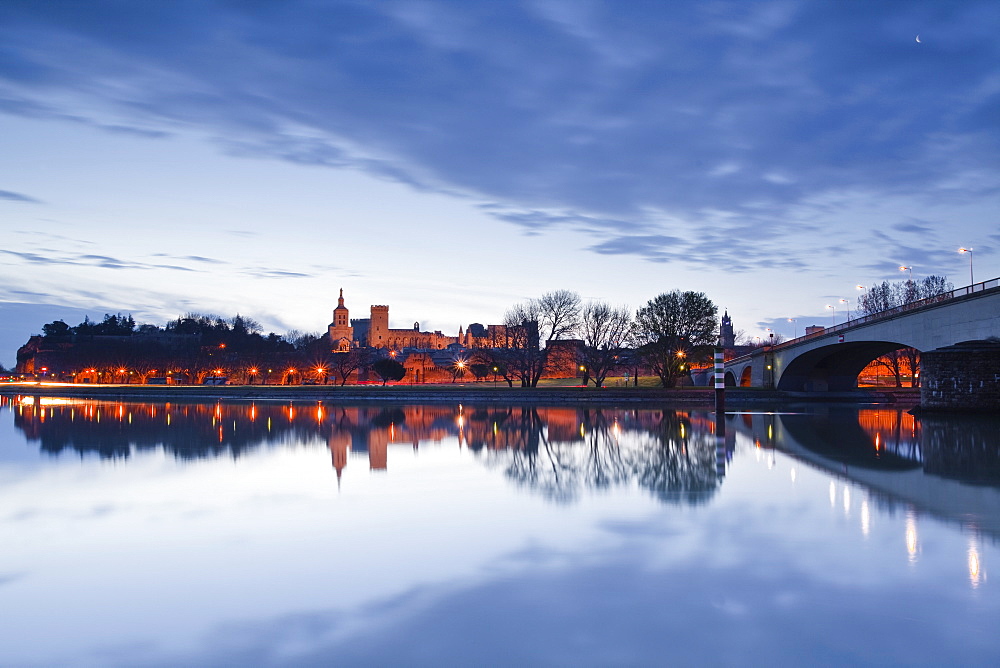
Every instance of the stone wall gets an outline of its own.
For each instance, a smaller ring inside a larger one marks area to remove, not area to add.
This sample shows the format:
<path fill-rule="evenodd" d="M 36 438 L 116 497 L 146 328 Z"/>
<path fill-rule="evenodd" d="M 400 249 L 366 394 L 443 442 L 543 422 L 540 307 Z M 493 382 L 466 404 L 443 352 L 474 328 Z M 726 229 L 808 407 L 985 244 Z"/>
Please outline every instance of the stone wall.
<path fill-rule="evenodd" d="M 1000 340 L 983 340 L 966 342 L 921 353 L 921 408 L 927 410 L 958 411 L 1000 411 Z"/>

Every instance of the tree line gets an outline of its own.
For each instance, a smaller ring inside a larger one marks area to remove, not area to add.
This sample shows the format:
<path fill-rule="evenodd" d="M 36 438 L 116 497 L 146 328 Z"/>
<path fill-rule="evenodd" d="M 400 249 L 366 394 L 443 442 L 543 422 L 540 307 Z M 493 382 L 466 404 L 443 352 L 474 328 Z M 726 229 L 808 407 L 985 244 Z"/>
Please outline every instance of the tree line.
<path fill-rule="evenodd" d="M 264 332 L 258 321 L 239 315 L 229 318 L 190 312 L 162 326 L 136 323 L 131 315 L 108 314 L 98 323 L 87 318 L 73 327 L 60 319 L 43 325 L 42 341 L 31 351 L 29 342 L 18 355 L 27 357 L 43 348 L 49 353 L 62 351 L 62 365 L 67 373 L 94 373 L 100 381 L 130 381 L 116 376 L 126 373 L 141 382 L 167 371 L 185 376 L 188 382 L 200 383 L 209 375 L 225 373 L 238 382 L 259 383 L 266 373 L 281 372 L 283 382 L 301 382 L 307 377 L 314 381 L 344 384 L 360 370 L 370 370 L 384 381 L 403 379 L 406 369 L 385 349 L 360 348 L 345 352 L 333 352 L 327 335 L 292 332 L 285 335 Z M 651 368 L 665 387 L 673 387 L 694 363 L 707 357 L 718 336 L 717 307 L 704 293 L 678 290 L 661 294 L 633 313 L 629 308 L 600 301 L 583 301 L 575 291 L 556 290 L 511 306 L 504 314 L 505 337 L 492 347 L 456 352 L 453 379 L 471 373 L 481 380 L 487 377 L 502 378 L 511 386 L 533 387 L 557 363 L 566 364 L 565 354 L 571 350 L 587 384 L 602 387 L 609 374 L 620 368 Z"/>

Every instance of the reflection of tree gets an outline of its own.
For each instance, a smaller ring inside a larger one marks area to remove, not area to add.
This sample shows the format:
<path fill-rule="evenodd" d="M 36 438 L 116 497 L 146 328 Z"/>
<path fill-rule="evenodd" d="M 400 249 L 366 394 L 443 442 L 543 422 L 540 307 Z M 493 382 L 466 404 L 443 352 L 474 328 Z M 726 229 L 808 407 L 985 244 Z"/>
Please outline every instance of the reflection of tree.
<path fill-rule="evenodd" d="M 491 453 L 489 460 L 492 465 L 504 467 L 506 475 L 523 485 L 539 491 L 548 498 L 561 502 L 573 501 L 583 489 L 602 489 L 634 483 L 664 501 L 700 502 L 711 496 L 719 484 L 716 468 L 714 439 L 708 428 L 693 428 L 688 414 L 669 411 L 629 411 L 602 409 L 579 410 L 579 432 L 574 439 L 552 439 L 552 424 L 540 420 L 535 409 L 521 409 L 521 421 L 505 424 L 506 429 L 517 428 L 523 435 L 524 448 L 501 450 Z"/>
<path fill-rule="evenodd" d="M 386 445 L 393 443 L 419 444 L 453 437 L 517 483 L 563 503 L 577 498 L 583 489 L 602 489 L 635 484 L 664 500 L 697 501 L 708 497 L 719 484 L 715 471 L 715 450 L 708 419 L 703 415 L 660 410 L 526 406 L 477 406 L 368 404 L 358 405 L 218 403 L 163 404 L 77 400 L 60 403 L 30 399 L 13 407 L 15 426 L 48 453 L 94 453 L 103 458 L 127 458 L 137 451 L 160 448 L 181 459 L 240 455 L 258 447 L 297 442 L 323 442 L 343 467 L 348 446 L 355 453 L 369 452 L 373 467 L 386 468 Z"/>
<path fill-rule="evenodd" d="M 1000 424 L 1000 418 L 990 415 L 966 415 L 960 417 L 932 414 L 921 417 L 924 469 L 927 473 L 978 485 L 1000 486 Z"/>

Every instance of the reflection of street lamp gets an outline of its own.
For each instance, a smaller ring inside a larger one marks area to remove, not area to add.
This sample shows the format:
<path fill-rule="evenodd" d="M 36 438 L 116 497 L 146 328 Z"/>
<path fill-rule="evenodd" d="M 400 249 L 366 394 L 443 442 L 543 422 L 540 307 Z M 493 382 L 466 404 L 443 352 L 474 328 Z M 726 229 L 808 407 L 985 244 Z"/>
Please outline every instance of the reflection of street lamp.
<path fill-rule="evenodd" d="M 974 284 L 973 265 L 973 255 L 972 257 L 973 249 L 971 248 L 966 248 L 962 247 L 957 250 L 961 254 L 968 253 L 970 262 L 970 286 Z"/>

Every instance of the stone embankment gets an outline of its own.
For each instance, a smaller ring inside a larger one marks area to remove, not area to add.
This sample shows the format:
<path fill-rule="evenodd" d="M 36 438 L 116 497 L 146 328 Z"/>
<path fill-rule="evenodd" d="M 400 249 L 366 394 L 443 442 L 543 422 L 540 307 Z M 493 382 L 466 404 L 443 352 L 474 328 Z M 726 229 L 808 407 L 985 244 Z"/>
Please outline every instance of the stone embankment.
<path fill-rule="evenodd" d="M 360 386 L 307 385 L 303 386 L 258 386 L 245 385 L 221 386 L 96 385 L 19 383 L 0 386 L 0 393 L 134 401 L 270 401 L 432 403 L 512 403 L 545 405 L 560 404 L 657 404 L 714 406 L 714 390 L 706 388 L 595 388 L 567 387 L 513 388 L 476 384 Z M 883 404 L 897 401 L 892 393 L 867 391 L 836 393 L 791 393 L 730 387 L 726 392 L 727 406 L 774 404 L 786 402 L 827 401 Z"/>

